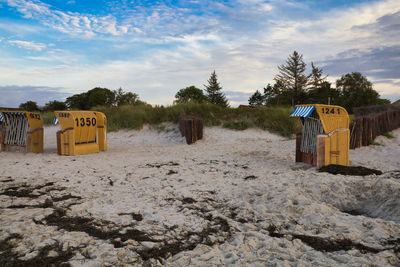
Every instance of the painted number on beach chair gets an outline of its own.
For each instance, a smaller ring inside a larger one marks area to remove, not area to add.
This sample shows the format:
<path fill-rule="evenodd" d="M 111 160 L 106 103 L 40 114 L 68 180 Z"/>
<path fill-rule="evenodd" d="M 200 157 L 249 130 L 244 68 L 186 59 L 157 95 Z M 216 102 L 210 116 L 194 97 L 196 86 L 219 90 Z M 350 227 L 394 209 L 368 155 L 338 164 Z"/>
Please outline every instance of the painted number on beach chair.
<path fill-rule="evenodd" d="M 42 117 L 38 114 L 35 114 L 31 113 L 30 116 L 30 118 L 40 120 L 41 118 Z"/>
<path fill-rule="evenodd" d="M 322 113 L 325 114 L 335 114 L 335 108 L 322 108 Z M 340 109 L 338 108 L 336 110 L 338 115 L 339 113 L 340 115 Z"/>
<path fill-rule="evenodd" d="M 75 118 L 76 125 L 77 127 L 92 126 L 96 126 L 96 118 L 86 118 L 86 121 L 85 118 Z"/>

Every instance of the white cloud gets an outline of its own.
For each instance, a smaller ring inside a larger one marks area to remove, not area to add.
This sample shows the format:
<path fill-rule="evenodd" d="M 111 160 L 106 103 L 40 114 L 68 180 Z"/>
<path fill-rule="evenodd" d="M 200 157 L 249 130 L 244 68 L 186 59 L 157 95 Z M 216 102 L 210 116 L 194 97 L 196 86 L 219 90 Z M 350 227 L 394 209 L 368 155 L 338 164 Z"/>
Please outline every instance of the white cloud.
<path fill-rule="evenodd" d="M 129 28 L 129 25 L 118 25 L 115 17 L 111 15 L 100 17 L 89 15 L 85 15 L 75 12 L 64 12 L 52 9 L 52 7 L 37 0 L 5 0 L 9 6 L 14 7 L 26 18 L 38 20 L 45 25 L 65 33 L 76 35 L 82 35 L 90 38 L 96 34 L 110 34 L 116 36 L 126 34 Z"/>
<path fill-rule="evenodd" d="M 11 40 L 7 42 L 13 45 L 16 45 L 21 48 L 28 49 L 28 50 L 41 51 L 46 48 L 46 46 L 45 44 L 32 42 L 17 40 Z"/>

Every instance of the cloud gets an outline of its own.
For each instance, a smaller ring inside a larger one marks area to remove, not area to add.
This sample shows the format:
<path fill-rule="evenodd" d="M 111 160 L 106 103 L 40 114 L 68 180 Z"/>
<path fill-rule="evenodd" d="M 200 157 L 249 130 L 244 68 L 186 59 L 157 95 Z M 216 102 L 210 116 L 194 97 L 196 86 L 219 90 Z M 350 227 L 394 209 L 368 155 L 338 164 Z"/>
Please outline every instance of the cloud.
<path fill-rule="evenodd" d="M 11 7 L 16 8 L 25 18 L 30 19 L 38 20 L 43 24 L 64 33 L 88 37 L 92 37 L 96 34 L 101 34 L 122 35 L 127 33 L 130 25 L 119 25 L 117 22 L 115 17 L 111 15 L 105 16 L 84 15 L 76 12 L 63 12 L 58 10 L 54 10 L 51 6 L 37 0 L 3 0 Z"/>
<path fill-rule="evenodd" d="M 0 86 L 0 95 L 8 97 L 0 97 L 0 106 L 13 108 L 18 107 L 21 103 L 25 103 L 27 101 L 35 101 L 41 106 L 50 101 L 55 100 L 62 101 L 70 94 L 66 93 L 60 92 L 63 88 L 58 88 L 43 86 Z"/>
<path fill-rule="evenodd" d="M 14 22 L 10 20 L 6 19 L 0 19 L 0 30 L 4 31 L 5 32 L 13 34 L 13 36 L 21 36 L 34 34 L 36 33 L 45 31 L 46 30 L 42 27 L 35 25 L 33 25 L 28 23 Z"/>
<path fill-rule="evenodd" d="M 400 10 L 394 10 L 398 12 L 393 13 L 389 13 L 382 16 L 377 19 L 373 22 L 355 26 L 351 29 L 372 37 L 369 39 L 378 39 L 379 41 L 384 40 L 385 44 L 398 44 L 399 42 L 398 36 L 400 35 Z"/>
<path fill-rule="evenodd" d="M 41 51 L 46 48 L 46 45 L 41 43 L 30 42 L 28 41 L 14 40 L 10 40 L 7 42 L 13 45 L 16 45 L 21 48 L 28 49 L 28 50 Z"/>
<path fill-rule="evenodd" d="M 236 105 L 242 103 L 247 103 L 249 98 L 252 96 L 255 91 L 254 92 L 250 92 L 232 91 L 222 91 L 226 94 L 225 95 L 231 104 Z"/>
<path fill-rule="evenodd" d="M 318 62 L 323 65 L 324 70 L 333 75 L 342 75 L 351 72 L 360 72 L 375 79 L 392 79 L 400 77 L 400 45 L 396 45 L 398 46 L 382 47 L 364 50 L 356 49 L 348 50 L 337 54 L 336 58 Z"/>
<path fill-rule="evenodd" d="M 392 103 L 397 101 L 400 100 L 400 93 L 394 93 L 392 94 L 383 94 L 380 96 L 381 98 L 390 100 Z"/>

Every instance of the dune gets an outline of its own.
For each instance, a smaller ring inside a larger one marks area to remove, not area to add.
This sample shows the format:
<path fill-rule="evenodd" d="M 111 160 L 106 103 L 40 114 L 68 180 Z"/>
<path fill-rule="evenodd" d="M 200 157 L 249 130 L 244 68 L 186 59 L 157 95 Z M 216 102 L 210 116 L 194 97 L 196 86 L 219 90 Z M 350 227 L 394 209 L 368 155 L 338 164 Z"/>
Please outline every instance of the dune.
<path fill-rule="evenodd" d="M 0 152 L 0 264 L 35 266 L 66 263 L 72 266 L 210 266 L 230 265 L 243 266 L 336 266 L 340 265 L 361 266 L 400 266 L 400 129 L 393 131 L 394 138 L 378 137 L 376 141 L 383 145 L 364 147 L 350 151 L 350 164 L 382 170 L 383 175 L 347 176 L 318 172 L 313 166 L 294 162 L 295 141 L 256 129 L 234 131 L 217 127 L 205 128 L 204 138 L 188 146 L 176 126 L 168 124 L 162 132 L 146 126 L 141 131 L 127 130 L 108 133 L 108 151 L 88 155 L 70 156 L 58 156 L 56 152 L 56 127 L 46 127 L 45 132 L 45 153 L 31 154 Z"/>

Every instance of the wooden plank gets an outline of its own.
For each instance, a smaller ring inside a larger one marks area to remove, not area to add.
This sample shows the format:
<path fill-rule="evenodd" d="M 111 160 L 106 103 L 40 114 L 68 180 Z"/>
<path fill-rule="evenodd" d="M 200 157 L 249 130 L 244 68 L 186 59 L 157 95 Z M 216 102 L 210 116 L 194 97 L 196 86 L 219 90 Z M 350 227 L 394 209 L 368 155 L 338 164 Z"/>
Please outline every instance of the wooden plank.
<path fill-rule="evenodd" d="M 5 131 L 1 131 L 0 141 L 1 145 L 1 151 L 6 151 L 6 146 L 4 142 L 5 142 L 5 136 L 6 132 Z"/>
<path fill-rule="evenodd" d="M 62 132 L 61 131 L 57 131 L 56 135 L 57 141 L 57 153 L 58 155 L 62 155 L 61 150 L 61 136 Z"/>
<path fill-rule="evenodd" d="M 302 153 L 300 149 L 301 145 L 302 133 L 296 133 L 296 145 L 295 158 L 295 162 L 302 162 Z"/>

